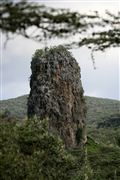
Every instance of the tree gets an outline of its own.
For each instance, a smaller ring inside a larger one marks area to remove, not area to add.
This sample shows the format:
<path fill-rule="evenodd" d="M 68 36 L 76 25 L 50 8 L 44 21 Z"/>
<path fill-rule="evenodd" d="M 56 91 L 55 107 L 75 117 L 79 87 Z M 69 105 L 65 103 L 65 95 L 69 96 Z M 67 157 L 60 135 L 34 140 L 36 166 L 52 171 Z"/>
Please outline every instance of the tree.
<path fill-rule="evenodd" d="M 0 118 L 0 175 L 0 179 L 4 180 L 13 179 L 20 180 L 18 179 L 34 180 L 32 179 L 39 180 L 47 180 L 45 179 L 52 180 L 73 179 L 77 171 L 79 171 L 80 167 L 76 168 L 76 166 L 78 163 L 72 155 L 66 151 L 63 144 L 61 139 L 52 134 L 49 130 L 48 125 L 48 121 L 44 120 L 40 121 L 39 119 L 26 120 L 25 122 L 18 125 L 16 122 L 3 121 L 5 120 Z"/>
<path fill-rule="evenodd" d="M 106 17 L 101 17 L 98 12 L 94 12 L 93 15 L 85 14 L 81 14 L 77 12 L 72 12 L 66 9 L 56 9 L 44 6 L 37 3 L 32 2 L 22 1 L 15 2 L 11 0 L 0 0 L 0 29 L 6 33 L 7 39 L 9 39 L 11 34 L 21 35 L 27 38 L 32 39 L 36 41 L 43 42 L 46 40 L 56 37 L 61 38 L 69 38 L 69 36 L 76 36 L 77 34 L 79 40 L 74 42 L 74 41 L 69 44 L 65 45 L 70 48 L 75 46 L 77 47 L 86 46 L 93 49 L 91 51 L 99 50 L 103 51 L 111 47 L 120 47 L 120 12 L 116 15 L 106 11 Z M 33 31 L 28 32 L 31 27 Z"/>

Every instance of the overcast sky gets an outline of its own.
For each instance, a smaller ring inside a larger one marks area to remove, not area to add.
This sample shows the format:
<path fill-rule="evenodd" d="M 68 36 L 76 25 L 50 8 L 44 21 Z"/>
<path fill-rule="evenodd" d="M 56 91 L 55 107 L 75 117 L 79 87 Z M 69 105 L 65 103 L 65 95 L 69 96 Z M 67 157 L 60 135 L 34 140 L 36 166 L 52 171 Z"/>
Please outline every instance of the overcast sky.
<path fill-rule="evenodd" d="M 84 47 L 85 48 L 71 49 L 73 55 L 79 63 L 81 68 L 82 82 L 85 93 L 85 95 L 99 97 L 115 99 L 119 99 L 119 93 L 120 75 L 119 71 L 120 65 L 119 59 L 120 53 L 120 49 L 116 48 L 115 49 L 111 48 L 104 53 L 99 52 L 95 53 L 96 65 L 97 69 L 95 71 L 93 68 L 92 62 L 90 54 L 90 50 Z M 0 99 L 5 99 L 12 98 L 23 95 L 29 93 L 29 78 L 31 74 L 30 65 L 32 54 L 34 54 L 35 50 L 42 47 L 42 45 L 31 40 L 28 40 L 20 36 L 15 38 L 15 39 L 8 42 L 6 49 L 3 49 L 4 37 L 1 33 L 1 65 L 0 63 L 1 69 L 1 81 L 0 83 L 1 87 L 0 92 Z M 39 1 L 37 2 L 43 2 L 49 6 L 55 7 L 68 8 L 75 11 L 84 12 L 88 13 L 88 12 L 96 10 L 103 14 L 106 9 L 111 11 L 115 13 L 119 10 L 119 6 L 118 1 L 114 0 L 104 1 L 103 0 L 99 1 L 75 1 L 70 0 L 70 1 L 63 0 L 59 1 L 45 1 Z"/>

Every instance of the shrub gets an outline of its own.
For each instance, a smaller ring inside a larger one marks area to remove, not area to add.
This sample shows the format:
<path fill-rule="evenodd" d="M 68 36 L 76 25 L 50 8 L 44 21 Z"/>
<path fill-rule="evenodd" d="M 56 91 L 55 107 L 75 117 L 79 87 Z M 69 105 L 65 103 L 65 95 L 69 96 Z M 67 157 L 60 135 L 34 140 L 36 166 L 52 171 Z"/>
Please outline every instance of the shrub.
<path fill-rule="evenodd" d="M 0 154 L 0 180 L 19 180 L 23 179 L 28 180 L 51 180 L 71 179 L 71 171 L 75 169 L 75 161 L 72 155 L 66 152 L 63 145 L 62 140 L 57 137 L 49 132 L 48 121 L 46 120 L 41 121 L 36 119 L 26 120 L 22 125 L 18 125 L 10 122 L 0 121 L 0 149 L 1 149 Z"/>

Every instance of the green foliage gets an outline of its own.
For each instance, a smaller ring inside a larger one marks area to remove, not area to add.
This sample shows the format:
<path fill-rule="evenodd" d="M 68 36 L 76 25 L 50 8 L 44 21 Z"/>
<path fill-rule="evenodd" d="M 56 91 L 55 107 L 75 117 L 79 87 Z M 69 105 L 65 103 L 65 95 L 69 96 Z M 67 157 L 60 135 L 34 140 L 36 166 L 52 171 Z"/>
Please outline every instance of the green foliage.
<path fill-rule="evenodd" d="M 58 179 L 84 180 L 86 177 L 89 180 L 107 180 L 105 179 L 114 180 L 120 180 L 120 146 L 119 144 L 120 130 L 119 126 L 107 128 L 107 127 L 97 129 L 97 124 L 103 122 L 110 117 L 116 117 L 117 113 L 119 116 L 119 101 L 98 98 L 86 97 L 88 109 L 87 119 L 88 131 L 87 156 L 82 150 L 78 148 L 69 150 L 65 150 L 61 140 L 57 137 L 52 134 L 48 130 L 48 124 L 45 119 L 45 121 L 36 121 L 38 120 L 25 121 L 19 120 L 23 123 L 16 124 L 16 121 L 7 121 L 7 119 L 2 120 L 3 117 L 0 117 L 0 179 L 6 180 L 17 179 L 41 179 L 39 180 L 53 179 L 57 178 Z M 1 102 L 1 107 L 4 113 L 4 108 L 9 110 L 12 115 L 24 117 L 26 116 L 26 107 L 27 96 L 23 96 L 15 99 L 7 100 Z"/>
<path fill-rule="evenodd" d="M 35 178 L 32 179 L 36 179 L 36 174 L 39 178 L 41 174 L 42 175 L 44 179 L 64 179 L 68 177 L 69 175 L 69 167 L 72 167 L 74 161 L 72 157 L 73 156 L 71 156 L 65 152 L 63 144 L 61 140 L 53 135 L 48 131 L 48 126 L 45 121 L 31 120 L 32 121 L 27 121 L 24 126 L 20 127 L 19 132 L 19 138 L 20 152 L 26 156 L 27 155 L 29 160 L 30 160 L 31 165 L 29 166 L 32 167 L 31 172 L 31 176 Z M 35 173 L 34 169 L 36 169 Z"/>
<path fill-rule="evenodd" d="M 33 55 L 33 59 L 38 59 L 44 54 L 44 50 L 42 49 L 37 49 L 35 52 L 34 57 Z"/>
<path fill-rule="evenodd" d="M 105 13 L 105 17 L 101 17 L 98 12 L 95 11 L 93 14 L 81 14 L 77 12 L 72 12 L 67 9 L 58 9 L 47 7 L 38 3 L 26 1 L 1 0 L 0 3 L 1 8 L 0 9 L 0 29 L 7 34 L 7 38 L 9 39 L 9 35 L 14 34 L 19 34 L 27 38 L 40 42 L 44 42 L 49 39 L 57 37 L 61 38 L 62 37 L 66 39 L 67 36 L 68 40 L 70 36 L 74 38 L 76 34 L 78 41 L 74 41 L 71 43 L 67 44 L 68 47 L 72 47 L 77 46 L 77 47 L 84 46 L 88 46 L 88 48 L 93 48 L 92 52 L 99 50 L 103 51 L 108 48 L 113 47 L 119 47 L 120 43 L 120 30 L 119 26 L 120 22 L 120 13 L 116 14 L 116 15 L 111 13 L 107 11 Z M 30 33 L 29 34 L 27 30 L 32 27 L 34 32 Z"/>
<path fill-rule="evenodd" d="M 27 114 L 27 100 L 28 96 L 26 95 L 12 99 L 0 101 L 0 112 L 3 113 L 4 113 L 6 109 L 10 112 L 11 116 L 15 118 L 19 119 L 23 120 L 22 119 L 26 118 Z"/>
<path fill-rule="evenodd" d="M 120 101 L 108 99 L 99 98 L 91 97 L 86 97 L 87 109 L 87 126 L 90 127 L 97 127 L 98 123 L 103 122 L 104 120 L 109 118 L 118 114 L 119 116 L 120 112 Z"/>
<path fill-rule="evenodd" d="M 93 178 L 93 170 L 92 170 L 88 159 L 87 146 L 85 146 L 84 149 L 84 162 L 81 169 L 76 175 L 75 179 L 73 180 L 92 180 Z"/>
<path fill-rule="evenodd" d="M 105 179 L 114 180 L 116 175 L 116 179 L 119 180 L 120 176 L 120 149 L 117 147 L 113 147 L 107 146 L 97 143 L 90 137 L 88 137 L 87 150 L 88 148 L 88 159 L 91 167 L 93 171 L 93 179 L 98 180 L 102 180 L 100 179 L 107 180 Z"/>
<path fill-rule="evenodd" d="M 60 51 L 61 52 L 65 53 L 69 55 L 70 53 L 71 52 L 67 51 L 65 47 L 61 45 L 58 46 L 56 46 L 49 48 L 42 49 L 38 49 L 34 52 L 36 53 L 34 54 L 32 59 L 35 60 L 37 60 L 41 57 L 46 57 L 46 55 L 49 59 L 50 53 L 52 55 L 57 53 L 58 55 Z"/>
<path fill-rule="evenodd" d="M 61 140 L 57 137 L 49 132 L 48 127 L 48 122 L 45 120 L 41 121 L 36 119 L 26 120 L 23 124 L 19 124 L 7 122 L 1 119 L 0 122 L 0 178 L 1 180 L 22 179 L 26 179 L 31 180 L 36 179 L 42 180 L 46 179 L 50 180 L 63 179 L 71 179 L 71 175 L 70 172 L 75 169 L 75 161 L 73 156 L 67 153 Z"/>
<path fill-rule="evenodd" d="M 19 151 L 18 146 L 16 142 L 16 125 L 14 121 L 14 123 L 9 121 L 7 121 L 0 119 L 0 179 L 2 180 L 21 179 L 23 178 L 24 170 L 24 164 L 23 158 L 20 153 L 19 155 L 18 149 Z M 23 171 L 23 173 L 21 172 L 19 171 Z"/>
<path fill-rule="evenodd" d="M 87 148 L 89 153 L 99 153 L 100 151 L 100 145 L 99 144 L 95 142 L 96 141 L 92 139 L 94 138 L 91 138 L 89 135 L 88 137 L 87 140 L 88 138 L 87 144 Z"/>

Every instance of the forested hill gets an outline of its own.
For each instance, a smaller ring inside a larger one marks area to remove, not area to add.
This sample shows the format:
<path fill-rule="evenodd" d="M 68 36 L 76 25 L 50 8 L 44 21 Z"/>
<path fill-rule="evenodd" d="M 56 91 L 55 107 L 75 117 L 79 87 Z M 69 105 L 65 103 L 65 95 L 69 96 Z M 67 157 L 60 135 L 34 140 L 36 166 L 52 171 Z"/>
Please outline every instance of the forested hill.
<path fill-rule="evenodd" d="M 108 99 L 99 98 L 86 96 L 87 112 L 87 120 L 88 124 L 91 124 L 96 125 L 97 122 L 100 122 L 105 120 L 105 118 L 115 115 L 116 115 L 120 114 L 120 101 Z M 26 117 L 27 107 L 27 99 L 28 95 L 24 95 L 24 96 L 17 97 L 17 98 L 0 101 L 0 112 L 4 112 L 6 110 L 10 111 L 11 115 L 12 115 L 18 118 L 24 118 Z"/>
<path fill-rule="evenodd" d="M 119 117 L 120 115 L 120 101 L 108 99 L 98 98 L 94 97 L 90 97 L 86 96 L 87 112 L 87 123 L 88 127 L 90 125 L 97 127 L 95 126 L 98 126 L 98 123 L 104 122 L 106 120 L 112 117 L 112 118 Z M 22 119 L 20 118 L 25 118 L 27 113 L 27 99 L 28 95 L 22 95 L 24 96 L 17 97 L 17 98 L 0 101 L 0 112 L 5 112 L 3 111 L 8 110 L 11 114 L 13 116 Z"/>
<path fill-rule="evenodd" d="M 88 126 L 91 125 L 89 126 L 93 125 L 91 126 L 97 126 L 97 124 L 103 122 L 107 120 L 115 117 L 119 117 L 120 115 L 120 101 L 108 99 L 99 98 L 93 97 L 88 97 L 87 95 L 86 99 L 87 107 L 88 108 L 87 113 L 87 122 Z"/>

